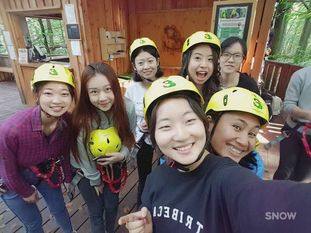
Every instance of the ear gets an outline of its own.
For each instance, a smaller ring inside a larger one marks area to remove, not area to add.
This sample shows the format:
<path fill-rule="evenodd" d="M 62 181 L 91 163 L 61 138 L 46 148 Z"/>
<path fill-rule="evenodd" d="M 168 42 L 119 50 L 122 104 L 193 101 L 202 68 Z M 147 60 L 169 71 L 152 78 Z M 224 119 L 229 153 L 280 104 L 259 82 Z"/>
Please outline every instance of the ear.
<path fill-rule="evenodd" d="M 209 115 L 205 116 L 207 117 L 208 124 L 208 128 L 209 132 L 211 132 L 214 126 L 214 122 L 211 116 Z"/>
<path fill-rule="evenodd" d="M 157 66 L 161 65 L 160 64 L 160 60 L 161 59 L 157 58 Z"/>
<path fill-rule="evenodd" d="M 33 93 L 33 97 L 35 101 L 36 104 L 39 105 L 39 101 L 40 95 L 39 93 Z"/>
<path fill-rule="evenodd" d="M 136 68 L 134 63 L 133 62 L 131 63 L 134 71 L 136 71 Z"/>

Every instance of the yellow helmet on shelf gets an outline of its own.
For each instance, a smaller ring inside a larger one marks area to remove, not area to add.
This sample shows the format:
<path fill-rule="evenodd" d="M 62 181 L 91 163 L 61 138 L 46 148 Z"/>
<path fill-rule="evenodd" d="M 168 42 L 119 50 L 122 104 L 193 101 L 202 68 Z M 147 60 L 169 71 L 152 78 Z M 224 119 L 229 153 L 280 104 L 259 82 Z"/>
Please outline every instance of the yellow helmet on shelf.
<path fill-rule="evenodd" d="M 154 47 L 158 52 L 158 50 L 156 46 L 155 42 L 150 39 L 146 37 L 142 37 L 142 38 L 135 39 L 132 43 L 130 47 L 130 52 L 129 50 L 130 58 L 131 58 L 133 52 L 137 49 L 144 46 L 150 46 Z"/>
<path fill-rule="evenodd" d="M 230 111 L 239 111 L 249 113 L 254 115 L 260 118 L 260 123 L 263 127 L 269 120 L 269 111 L 267 106 L 264 100 L 260 96 L 255 93 L 243 88 L 239 87 L 231 87 L 217 92 L 213 95 L 209 101 L 205 112 L 208 114 L 209 111 L 221 112 Z"/>
<path fill-rule="evenodd" d="M 175 75 L 176 76 L 162 77 L 154 81 L 151 85 L 146 92 L 144 96 L 144 112 L 145 120 L 147 115 L 151 110 L 151 106 L 160 98 L 167 95 L 174 93 L 186 93 L 197 96 L 200 100 L 202 105 L 204 102 L 203 98 L 201 95 L 198 90 L 192 82 L 188 80 L 181 76 Z"/>
<path fill-rule="evenodd" d="M 90 133 L 89 140 L 89 149 L 90 151 L 94 157 L 103 156 L 109 153 L 115 152 L 119 152 L 121 148 L 121 140 L 116 129 L 113 127 L 109 127 L 111 128 L 103 129 L 98 129 L 94 130 Z"/>
<path fill-rule="evenodd" d="M 46 63 L 42 65 L 35 69 L 33 78 L 31 83 L 33 85 L 39 82 L 46 81 L 51 81 L 67 83 L 68 84 L 75 88 L 75 86 L 72 72 L 66 67 L 62 65 L 58 64 L 48 63 Z"/>
<path fill-rule="evenodd" d="M 183 54 L 189 49 L 193 46 L 197 44 L 204 43 L 216 45 L 220 52 L 221 46 L 221 44 L 219 38 L 214 34 L 210 32 L 201 31 L 197 31 L 188 37 L 183 44 L 182 53 Z"/>

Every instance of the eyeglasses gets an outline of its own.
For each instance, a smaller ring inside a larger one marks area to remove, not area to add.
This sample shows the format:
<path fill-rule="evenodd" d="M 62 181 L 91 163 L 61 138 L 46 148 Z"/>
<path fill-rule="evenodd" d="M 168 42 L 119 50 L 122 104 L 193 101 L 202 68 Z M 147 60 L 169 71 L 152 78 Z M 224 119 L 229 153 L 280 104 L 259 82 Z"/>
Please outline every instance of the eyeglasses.
<path fill-rule="evenodd" d="M 234 61 L 238 61 L 238 62 L 242 61 L 244 57 L 243 55 L 239 53 L 234 53 L 234 54 L 227 52 L 223 52 L 225 53 L 222 53 L 221 57 L 225 59 L 226 60 L 228 60 L 232 57 Z"/>

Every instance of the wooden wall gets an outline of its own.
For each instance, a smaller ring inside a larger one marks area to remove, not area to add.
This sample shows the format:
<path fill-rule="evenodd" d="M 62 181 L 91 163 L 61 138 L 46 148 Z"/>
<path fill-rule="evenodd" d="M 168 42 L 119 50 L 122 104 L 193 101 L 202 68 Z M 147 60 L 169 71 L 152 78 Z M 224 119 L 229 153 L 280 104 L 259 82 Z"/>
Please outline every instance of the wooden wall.
<path fill-rule="evenodd" d="M 154 1 L 150 5 L 150 1 L 140 0 L 130 1 L 129 8 L 129 45 L 136 37 L 147 36 L 154 40 L 159 48 L 161 57 L 161 65 L 164 69 L 166 74 L 178 73 L 181 62 L 181 49 L 178 51 L 168 50 L 163 47 L 163 37 L 165 36 L 163 30 L 168 25 L 175 25 L 181 35 L 180 38 L 184 39 L 194 32 L 200 30 L 210 31 L 211 27 L 213 2 L 215 0 L 195 0 L 191 1 L 185 0 L 176 0 Z M 250 36 L 250 43 L 248 47 L 248 55 L 245 63 L 242 70 L 250 74 L 257 79 L 261 70 L 261 64 L 263 60 L 265 47 L 274 9 L 275 0 L 261 0 L 256 2 L 256 12 L 253 29 Z"/>
<path fill-rule="evenodd" d="M 116 31 L 125 30 L 125 37 L 128 38 L 128 33 L 127 29 L 128 25 L 128 5 L 127 7 L 128 1 L 126 0 L 81 0 L 81 6 L 79 7 L 83 12 L 83 19 L 85 38 L 84 51 L 86 54 L 86 62 L 89 63 L 97 61 L 102 60 L 100 42 L 99 29 L 103 28 L 107 31 Z M 117 58 L 112 61 L 107 61 L 115 70 L 117 74 L 122 74 L 128 72 L 129 63 L 127 58 Z"/>
<path fill-rule="evenodd" d="M 135 38 L 146 36 L 154 40 L 160 52 L 161 66 L 164 71 L 165 75 L 175 74 L 179 72 L 181 61 L 181 50 L 184 40 L 195 31 L 202 30 L 209 31 L 212 14 L 213 0 L 193 0 L 195 1 L 181 0 L 155 1 L 151 5 L 149 1 L 138 0 L 136 1 L 132 1 L 129 5 L 129 45 Z M 171 40 L 176 45 L 175 47 L 169 46 Z M 171 32 L 167 32 L 168 28 Z"/>

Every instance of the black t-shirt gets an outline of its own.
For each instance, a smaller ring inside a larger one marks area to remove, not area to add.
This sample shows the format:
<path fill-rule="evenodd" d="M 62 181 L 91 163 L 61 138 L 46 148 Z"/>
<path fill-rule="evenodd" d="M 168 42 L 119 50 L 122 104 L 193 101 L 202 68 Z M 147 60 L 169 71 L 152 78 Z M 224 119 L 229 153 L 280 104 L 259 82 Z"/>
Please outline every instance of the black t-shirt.
<path fill-rule="evenodd" d="M 210 154 L 196 170 L 189 172 L 181 172 L 174 168 L 163 165 L 159 166 L 148 176 L 142 198 L 142 206 L 146 206 L 151 213 L 153 220 L 153 232 L 163 233 L 175 232 L 181 233 L 185 232 L 238 233 L 281 233 L 288 232 L 311 233 L 311 185 L 286 181 L 263 181 L 246 168 L 242 168 L 230 159 Z"/>
<path fill-rule="evenodd" d="M 240 73 L 238 85 L 237 83 L 237 87 L 241 87 L 249 90 L 256 93 L 256 94 L 260 95 L 259 91 L 258 86 L 255 80 L 246 74 L 244 73 Z"/>

